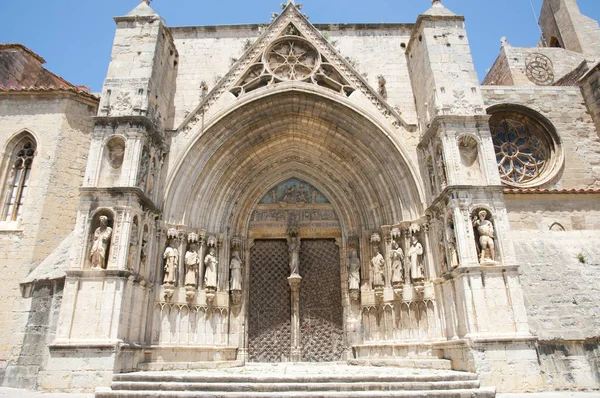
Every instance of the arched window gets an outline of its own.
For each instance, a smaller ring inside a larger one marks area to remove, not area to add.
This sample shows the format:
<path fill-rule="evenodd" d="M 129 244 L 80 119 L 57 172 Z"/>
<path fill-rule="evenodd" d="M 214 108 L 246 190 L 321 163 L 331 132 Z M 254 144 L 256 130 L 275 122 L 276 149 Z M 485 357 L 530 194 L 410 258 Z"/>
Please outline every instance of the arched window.
<path fill-rule="evenodd" d="M 15 221 L 21 218 L 23 208 L 23 204 L 27 193 L 32 165 L 36 150 L 36 146 L 35 141 L 31 137 L 27 135 L 16 142 L 12 150 L 12 156 L 7 164 L 8 175 L 6 177 L 6 186 L 4 202 L 3 204 L 2 221 Z"/>
<path fill-rule="evenodd" d="M 562 46 L 560 43 L 560 42 L 557 37 L 553 36 L 550 39 L 549 43 L 549 47 L 562 48 Z"/>
<path fill-rule="evenodd" d="M 564 161 L 559 138 L 550 122 L 536 112 L 521 106 L 499 105 L 487 110 L 491 117 L 489 122 L 501 180 L 504 184 L 515 187 L 526 188 L 539 186 L 546 183 L 554 177 Z"/>

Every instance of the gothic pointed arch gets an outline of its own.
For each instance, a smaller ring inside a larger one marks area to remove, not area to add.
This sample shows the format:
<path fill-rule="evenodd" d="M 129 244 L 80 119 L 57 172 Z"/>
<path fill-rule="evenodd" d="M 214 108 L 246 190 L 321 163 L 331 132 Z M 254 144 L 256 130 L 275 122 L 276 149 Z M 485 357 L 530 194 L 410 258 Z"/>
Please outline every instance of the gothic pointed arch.
<path fill-rule="evenodd" d="M 14 136 L 8 143 L 4 149 L 4 154 L 1 160 L 2 166 L 0 169 L 5 171 L 0 177 L 0 188 L 2 186 L 0 212 L 0 222 L 14 222 L 20 220 L 23 214 L 24 204 L 27 194 L 34 159 L 37 153 L 37 141 L 33 134 L 27 130 L 23 130 Z"/>
<path fill-rule="evenodd" d="M 423 191 L 414 166 L 397 138 L 383 126 L 360 111 L 319 89 L 306 89 L 295 86 L 287 86 L 275 92 L 256 96 L 250 100 L 241 100 L 195 138 L 185 152 L 177 159 L 169 160 L 175 166 L 168 178 L 165 199 L 165 222 L 216 231 L 231 229 L 245 232 L 253 209 L 274 185 L 290 178 L 299 178 L 315 187 L 330 200 L 345 230 L 359 230 L 363 228 L 374 228 L 420 217 L 423 207 Z"/>

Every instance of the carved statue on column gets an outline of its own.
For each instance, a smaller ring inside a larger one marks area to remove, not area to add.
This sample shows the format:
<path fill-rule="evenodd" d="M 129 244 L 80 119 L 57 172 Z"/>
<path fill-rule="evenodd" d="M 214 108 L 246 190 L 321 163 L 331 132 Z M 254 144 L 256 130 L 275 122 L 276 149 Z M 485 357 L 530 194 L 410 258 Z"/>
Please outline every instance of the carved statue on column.
<path fill-rule="evenodd" d="M 171 246 L 167 246 L 163 255 L 164 261 L 164 273 L 163 284 L 170 285 L 174 285 L 176 280 L 176 273 L 179 261 L 179 252 L 177 248 Z M 176 243 L 171 243 L 172 246 Z"/>
<path fill-rule="evenodd" d="M 401 249 L 396 241 L 392 241 L 392 244 L 390 253 L 390 257 L 392 265 L 392 285 L 399 285 L 404 283 L 404 270 L 403 266 L 404 256 L 403 250 Z"/>
<path fill-rule="evenodd" d="M 230 264 L 231 275 L 230 282 L 230 291 L 242 291 L 242 262 L 239 251 L 235 250 L 232 255 L 232 258 Z"/>
<path fill-rule="evenodd" d="M 373 288 L 379 287 L 383 287 L 385 283 L 384 268 L 385 264 L 385 260 L 383 256 L 379 247 L 374 246 L 375 254 L 372 259 L 371 263 L 373 271 Z"/>
<path fill-rule="evenodd" d="M 209 252 L 205 257 L 204 262 L 205 267 L 204 284 L 205 288 L 215 290 L 217 285 L 217 272 L 218 260 L 216 256 L 216 251 L 215 247 L 210 247 Z"/>
<path fill-rule="evenodd" d="M 350 252 L 349 267 L 349 290 L 356 290 L 356 291 L 360 290 L 360 260 L 357 254 L 357 250 L 353 248 Z"/>
<path fill-rule="evenodd" d="M 417 237 L 413 235 L 411 239 L 411 245 L 407 252 L 407 256 L 409 260 L 410 266 L 410 274 L 411 280 L 413 284 L 423 282 L 424 278 L 424 272 L 422 262 L 422 256 L 424 252 L 423 248 Z"/>
<path fill-rule="evenodd" d="M 301 239 L 298 230 L 294 228 L 291 228 L 288 233 L 287 240 L 288 246 L 288 250 L 290 254 L 290 276 L 299 275 L 299 256 L 301 243 Z"/>
<path fill-rule="evenodd" d="M 474 219 L 473 224 L 478 245 L 478 249 L 480 262 L 481 265 L 490 265 L 496 263 L 495 248 L 495 244 L 494 240 L 495 236 L 493 224 L 491 220 L 488 220 L 488 213 L 485 209 L 478 212 L 477 218 Z"/>
<path fill-rule="evenodd" d="M 106 258 L 107 250 L 111 240 L 112 230 L 108 225 L 108 217 L 103 215 L 99 217 L 100 225 L 94 232 L 92 247 L 90 253 L 91 267 L 94 269 L 106 269 Z"/>
<path fill-rule="evenodd" d="M 197 250 L 196 243 L 191 243 L 185 255 L 185 259 L 184 263 L 185 267 L 185 279 L 184 283 L 186 287 L 187 286 L 196 287 L 197 283 L 197 274 L 199 266 L 200 259 Z"/>

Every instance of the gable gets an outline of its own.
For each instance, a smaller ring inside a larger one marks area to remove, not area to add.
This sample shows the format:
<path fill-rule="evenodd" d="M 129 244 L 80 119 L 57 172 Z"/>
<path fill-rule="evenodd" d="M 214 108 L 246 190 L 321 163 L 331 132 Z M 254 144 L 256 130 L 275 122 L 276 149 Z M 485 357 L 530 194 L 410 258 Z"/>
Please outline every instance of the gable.
<path fill-rule="evenodd" d="M 218 100 L 228 93 L 239 99 L 252 91 L 265 87 L 291 81 L 317 85 L 347 98 L 358 90 L 392 125 L 407 127 L 407 123 L 401 118 L 397 111 L 384 100 L 347 61 L 327 41 L 299 10 L 299 6 L 290 2 L 256 41 L 232 67 L 229 71 L 203 99 L 197 108 L 188 115 L 178 130 L 187 133 L 195 128 Z"/>

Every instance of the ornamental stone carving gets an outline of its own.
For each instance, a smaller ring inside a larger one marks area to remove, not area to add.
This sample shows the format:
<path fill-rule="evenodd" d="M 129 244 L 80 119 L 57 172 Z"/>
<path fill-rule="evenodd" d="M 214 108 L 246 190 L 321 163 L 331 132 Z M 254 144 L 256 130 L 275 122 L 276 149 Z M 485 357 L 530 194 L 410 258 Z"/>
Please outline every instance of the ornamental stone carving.
<path fill-rule="evenodd" d="M 554 70 L 552 61 L 546 56 L 540 53 L 534 53 L 527 56 L 525 61 L 526 75 L 530 81 L 538 85 L 551 85 L 555 79 Z"/>
<path fill-rule="evenodd" d="M 99 218 L 100 226 L 94 231 L 92 247 L 90 253 L 91 265 L 92 269 L 106 269 L 106 263 L 107 251 L 111 240 L 112 230 L 108 225 L 109 220 L 107 216 L 101 215 Z"/>
<path fill-rule="evenodd" d="M 303 80 L 309 77 L 315 72 L 319 65 L 319 56 L 318 52 L 309 42 L 298 37 L 291 38 L 287 37 L 275 42 L 266 52 L 266 63 L 269 70 L 276 78 L 283 81 L 288 80 Z"/>

